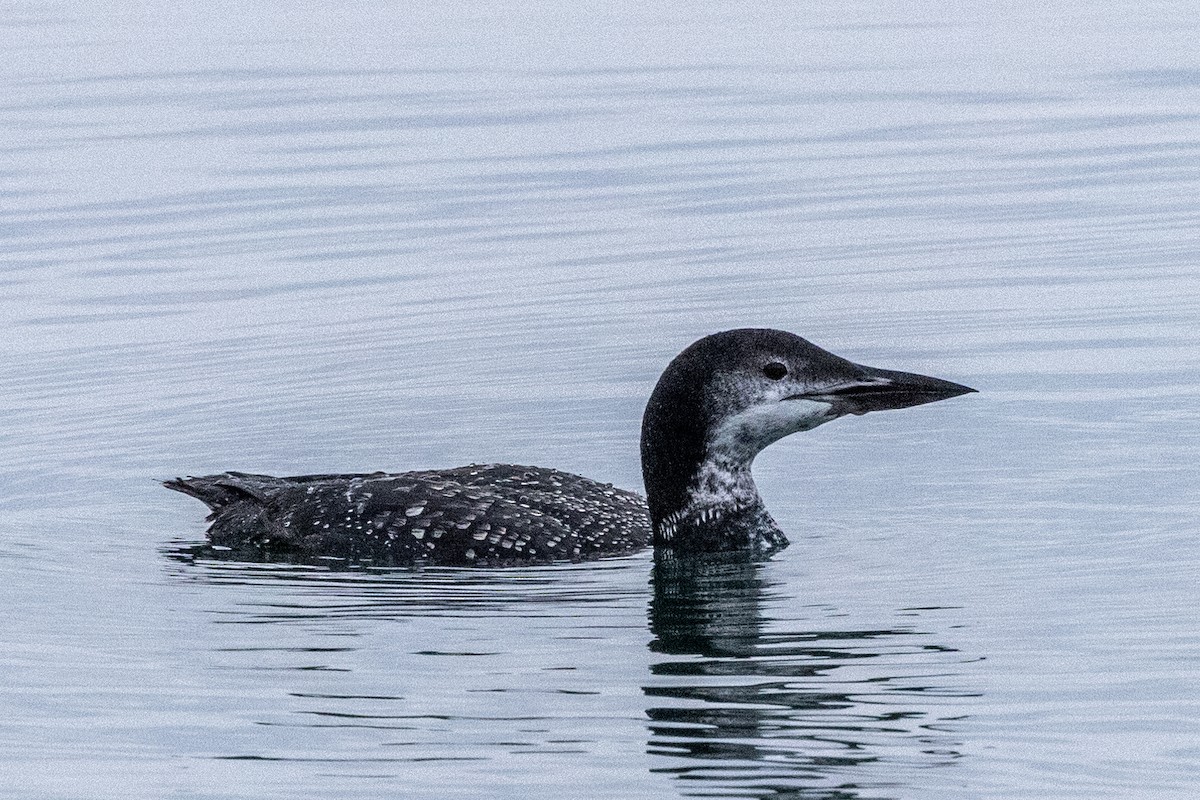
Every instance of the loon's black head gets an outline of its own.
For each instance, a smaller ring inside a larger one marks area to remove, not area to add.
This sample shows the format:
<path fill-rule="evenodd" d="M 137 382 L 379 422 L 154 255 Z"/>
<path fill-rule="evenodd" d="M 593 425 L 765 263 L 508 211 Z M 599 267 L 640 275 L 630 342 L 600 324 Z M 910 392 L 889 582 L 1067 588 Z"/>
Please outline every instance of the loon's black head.
<path fill-rule="evenodd" d="M 738 329 L 710 335 L 690 345 L 668 365 L 650 398 L 643 420 L 641 450 L 644 480 L 657 544 L 666 525 L 695 512 L 702 520 L 730 509 L 757 508 L 768 522 L 749 473 L 752 460 L 765 447 L 791 433 L 809 430 L 844 415 L 919 405 L 975 391 L 963 385 L 916 374 L 866 367 L 836 356 L 791 333 L 767 329 Z"/>

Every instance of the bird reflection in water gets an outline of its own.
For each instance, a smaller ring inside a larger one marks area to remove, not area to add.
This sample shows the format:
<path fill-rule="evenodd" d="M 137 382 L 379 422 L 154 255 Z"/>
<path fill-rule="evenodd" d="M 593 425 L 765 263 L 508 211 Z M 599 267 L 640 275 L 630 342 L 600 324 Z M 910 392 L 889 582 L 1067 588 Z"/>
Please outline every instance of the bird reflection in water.
<path fill-rule="evenodd" d="M 685 795 L 761 798 L 886 798 L 902 794 L 905 770 L 951 765 L 962 756 L 952 728 L 963 712 L 963 698 L 975 696 L 955 685 L 954 667 L 965 660 L 955 649 L 928 643 L 929 636 L 911 628 L 844 629 L 849 617 L 823 609 L 806 608 L 810 621 L 764 619 L 760 608 L 773 593 L 763 565 L 742 557 L 656 562 L 650 608 L 651 651 L 664 656 L 652 665 L 648 683 L 649 753 L 664 758 L 655 771 L 675 775 Z"/>

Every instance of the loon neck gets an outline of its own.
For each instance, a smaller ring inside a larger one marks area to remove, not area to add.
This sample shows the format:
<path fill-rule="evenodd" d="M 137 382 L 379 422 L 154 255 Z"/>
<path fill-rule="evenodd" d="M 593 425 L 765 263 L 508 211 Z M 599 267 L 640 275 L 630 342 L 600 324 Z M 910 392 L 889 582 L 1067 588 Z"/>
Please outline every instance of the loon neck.
<path fill-rule="evenodd" d="M 721 459 L 707 459 L 699 464 L 681 492 L 671 492 L 678 501 L 672 510 L 664 511 L 668 506 L 660 496 L 650 504 L 654 543 L 657 552 L 711 552 L 739 550 L 774 551 L 787 545 L 787 539 L 766 509 L 754 483 L 749 464 L 728 462 Z M 647 486 L 648 497 L 656 497 L 657 492 Z"/>
<path fill-rule="evenodd" d="M 683 506 L 674 513 L 679 514 L 690 514 L 707 510 L 728 513 L 738 510 L 763 505 L 751 472 L 749 462 L 738 461 L 725 456 L 709 454 L 697 467 L 689 482 Z"/>
<path fill-rule="evenodd" d="M 765 508 L 750 471 L 755 453 L 719 447 L 709 440 L 709 427 L 703 413 L 688 413 L 690 398 L 672 398 L 660 383 L 652 397 L 643 420 L 641 448 L 643 474 L 656 552 L 705 552 L 739 550 L 772 551 L 787 545 L 787 540 Z"/>
<path fill-rule="evenodd" d="M 694 488 L 708 458 L 706 450 L 707 421 L 701 401 L 680 382 L 668 382 L 664 375 L 652 394 L 644 414 L 641 435 L 641 456 L 643 477 L 652 524 L 656 530 L 663 520 L 683 513 L 693 506 Z M 752 478 L 748 486 L 753 487 Z"/>

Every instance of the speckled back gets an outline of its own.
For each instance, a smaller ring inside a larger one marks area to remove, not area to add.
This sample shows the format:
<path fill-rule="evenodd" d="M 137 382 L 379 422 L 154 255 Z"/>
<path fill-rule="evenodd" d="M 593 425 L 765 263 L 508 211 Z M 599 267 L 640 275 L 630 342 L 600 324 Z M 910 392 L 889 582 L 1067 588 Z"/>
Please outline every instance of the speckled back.
<path fill-rule="evenodd" d="M 474 465 L 452 469 L 395 474 L 317 475 L 286 478 L 232 473 L 168 482 L 169 486 L 197 497 L 212 506 L 210 536 L 215 556 L 271 558 L 283 555 L 386 564 L 416 562 L 455 565 L 487 565 L 588 559 L 629 553 L 647 546 L 652 539 L 646 502 L 636 494 L 559 470 L 513 465 Z"/>

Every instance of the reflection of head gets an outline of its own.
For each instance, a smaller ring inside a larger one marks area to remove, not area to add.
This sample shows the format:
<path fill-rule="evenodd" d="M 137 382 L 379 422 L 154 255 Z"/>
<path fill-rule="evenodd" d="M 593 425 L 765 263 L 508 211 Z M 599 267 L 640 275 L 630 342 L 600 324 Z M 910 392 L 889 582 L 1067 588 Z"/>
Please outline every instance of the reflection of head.
<path fill-rule="evenodd" d="M 772 621 L 765 614 L 777 592 L 765 574 L 770 568 L 744 558 L 662 560 L 654 566 L 654 596 L 650 605 L 651 651 L 661 654 L 644 688 L 649 722 L 648 753 L 664 757 L 660 770 L 690 784 L 688 793 L 737 797 L 872 798 L 892 796 L 882 787 L 899 785 L 896 768 L 953 763 L 961 745 L 945 732 L 944 686 L 932 685 L 931 673 L 947 678 L 957 658 L 952 648 L 931 647 L 927 635 L 909 628 L 848 628 L 848 617 L 834 609 L 802 608 L 812 619 Z"/>
<path fill-rule="evenodd" d="M 763 587 L 758 564 L 746 554 L 734 553 L 700 558 L 656 561 L 653 579 L 654 593 L 650 608 L 650 626 L 656 638 L 651 645 L 652 650 L 673 655 L 742 654 L 753 651 L 761 623 L 757 607 Z"/>

